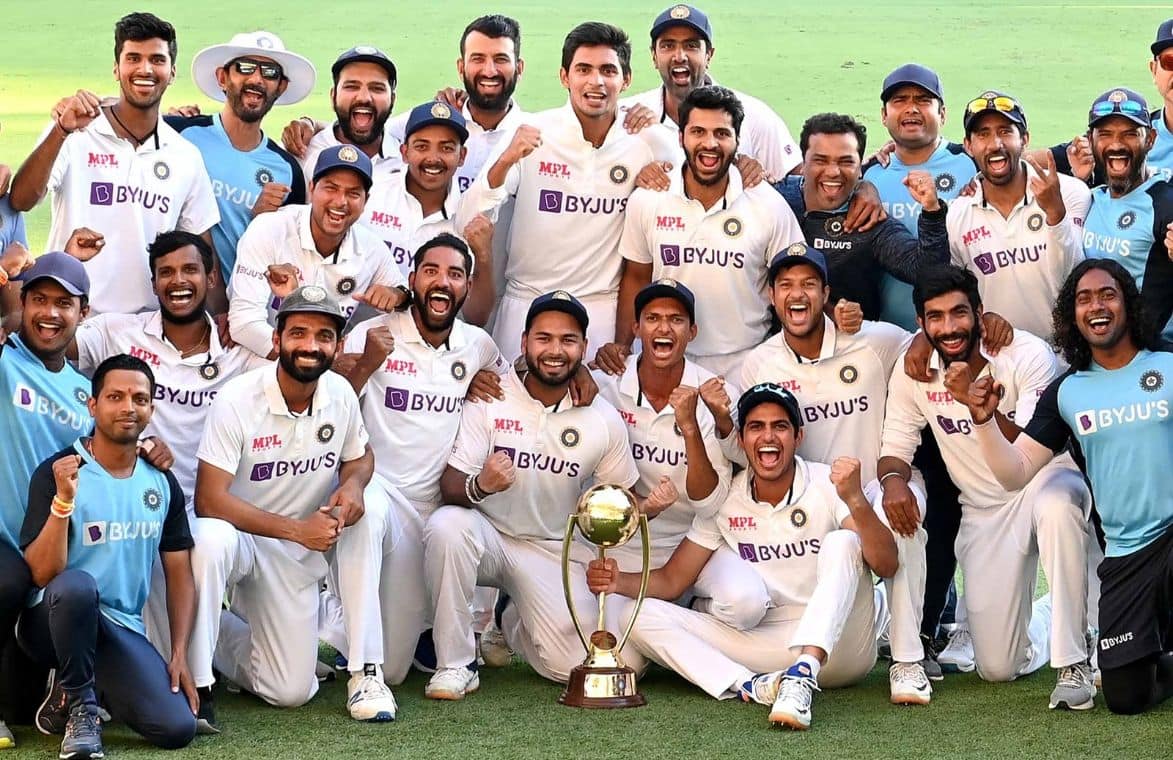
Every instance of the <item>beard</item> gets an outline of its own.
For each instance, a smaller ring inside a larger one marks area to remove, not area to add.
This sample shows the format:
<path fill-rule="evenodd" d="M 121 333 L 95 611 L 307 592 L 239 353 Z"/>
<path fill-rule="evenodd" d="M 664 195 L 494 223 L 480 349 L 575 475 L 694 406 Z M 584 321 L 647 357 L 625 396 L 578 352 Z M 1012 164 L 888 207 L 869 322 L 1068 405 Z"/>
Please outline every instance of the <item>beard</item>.
<path fill-rule="evenodd" d="M 938 336 L 929 336 L 926 332 L 926 337 L 932 347 L 945 362 L 966 361 L 971 357 L 976 349 L 979 338 L 979 330 L 974 329 L 967 332 L 956 332 Z M 950 355 L 942 347 L 941 342 L 952 339 L 963 338 L 964 342 L 960 355 Z"/>
<path fill-rule="evenodd" d="M 533 376 L 544 385 L 554 388 L 566 385 L 577 372 L 581 364 L 581 358 L 577 361 L 571 362 L 568 357 L 562 372 L 555 374 L 546 371 L 541 362 L 541 356 L 532 354 L 527 350 L 525 354 L 526 365 Z"/>
<path fill-rule="evenodd" d="M 298 382 L 308 384 L 317 381 L 325 372 L 329 370 L 332 363 L 332 358 L 327 356 L 322 352 L 288 352 L 281 350 L 279 354 L 279 363 L 282 369 L 291 377 Z M 297 364 L 298 358 L 313 358 L 319 361 L 314 367 L 303 367 Z"/>
<path fill-rule="evenodd" d="M 425 328 L 433 332 L 446 332 L 451 329 L 467 297 L 457 300 L 454 293 L 450 290 L 442 288 L 433 288 L 426 293 L 416 290 L 412 290 L 412 302 Z M 443 317 L 435 317 L 428 308 L 428 295 L 436 293 L 445 293 L 451 298 L 449 312 Z"/>
<path fill-rule="evenodd" d="M 277 96 L 275 92 L 271 95 L 262 88 L 248 86 L 235 91 L 230 89 L 225 92 L 227 101 L 234 115 L 244 123 L 258 123 L 268 113 L 275 103 Z M 243 102 L 243 95 L 246 91 L 260 94 L 263 99 L 261 105 L 254 108 L 246 107 Z"/>
<path fill-rule="evenodd" d="M 370 107 L 375 111 L 369 134 L 361 135 L 355 132 L 351 124 L 350 111 L 341 112 L 335 105 L 335 111 L 339 127 L 345 138 L 352 144 L 362 146 L 374 144 L 382 138 L 385 125 L 391 114 L 391 110 L 379 111 L 372 103 Z"/>
<path fill-rule="evenodd" d="M 1129 157 L 1130 162 L 1127 174 L 1121 178 L 1108 175 L 1106 155 L 1098 154 L 1094 155 L 1095 172 L 1104 178 L 1109 190 L 1115 195 L 1124 195 L 1143 182 L 1145 170 L 1145 156 L 1138 157 L 1130 152 Z"/>
<path fill-rule="evenodd" d="M 717 185 L 726 178 L 730 168 L 734 162 L 735 156 L 734 154 L 729 155 L 717 169 L 715 174 L 710 177 L 700 173 L 700 168 L 694 160 L 692 155 L 686 155 L 686 163 L 693 178 L 696 181 L 701 185 L 707 187 Z"/>
<path fill-rule="evenodd" d="M 500 93 L 494 96 L 487 96 L 479 94 L 475 80 L 471 80 L 467 76 L 463 78 L 463 84 L 471 105 L 484 111 L 497 112 L 505 110 L 508 106 L 517 85 L 518 79 L 516 75 L 510 79 L 502 76 L 503 82 Z"/>
<path fill-rule="evenodd" d="M 191 312 L 182 315 L 176 314 L 168 309 L 164 304 L 162 299 L 160 299 L 159 311 L 164 321 L 174 324 L 181 325 L 187 325 L 204 320 L 206 316 L 206 296 L 195 307 Z"/>

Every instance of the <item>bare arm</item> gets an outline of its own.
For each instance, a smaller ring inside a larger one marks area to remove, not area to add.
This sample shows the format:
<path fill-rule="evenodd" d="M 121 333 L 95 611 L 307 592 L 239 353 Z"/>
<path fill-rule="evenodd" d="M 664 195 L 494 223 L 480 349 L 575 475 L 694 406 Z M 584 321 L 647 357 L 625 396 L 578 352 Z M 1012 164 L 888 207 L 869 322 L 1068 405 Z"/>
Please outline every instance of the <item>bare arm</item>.
<path fill-rule="evenodd" d="M 256 535 L 301 542 L 301 525 L 300 521 L 265 511 L 231 494 L 229 490 L 234 475 L 201 460 L 198 465 L 195 495 L 195 508 L 198 516 L 225 520 L 241 531 Z"/>
<path fill-rule="evenodd" d="M 650 573 L 646 597 L 665 600 L 676 600 L 694 583 L 714 552 L 685 538 L 680 544 L 666 564 Z M 637 598 L 641 581 L 641 573 L 620 573 L 614 559 L 594 560 L 589 564 L 587 574 L 589 587 L 593 593 L 617 593 L 630 598 Z"/>

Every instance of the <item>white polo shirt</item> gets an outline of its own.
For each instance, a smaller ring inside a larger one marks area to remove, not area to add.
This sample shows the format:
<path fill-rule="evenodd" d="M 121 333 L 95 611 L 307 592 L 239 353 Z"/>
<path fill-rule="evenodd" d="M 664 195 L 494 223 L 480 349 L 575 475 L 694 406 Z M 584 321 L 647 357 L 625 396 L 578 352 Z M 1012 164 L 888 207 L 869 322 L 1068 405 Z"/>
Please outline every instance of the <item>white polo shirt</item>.
<path fill-rule="evenodd" d="M 223 349 L 215 325 L 209 317 L 209 351 L 184 358 L 177 347 L 164 338 L 162 320 L 159 310 L 135 314 L 106 314 L 84 320 L 79 326 L 76 335 L 79 371 L 90 377 L 103 360 L 113 355 L 123 353 L 142 359 L 151 369 L 156 381 L 155 408 L 145 434 L 157 436 L 168 445 L 176 458 L 171 470 L 184 493 L 189 519 L 194 518 L 194 490 L 197 465 L 195 454 L 199 446 L 205 418 L 219 390 L 232 378 L 244 372 L 270 363 L 240 346 Z"/>
<path fill-rule="evenodd" d="M 639 475 L 637 490 L 645 496 L 658 485 L 662 476 L 668 476 L 678 489 L 679 499 L 649 522 L 653 564 L 655 568 L 664 565 L 689 529 L 697 514 L 712 514 L 727 497 L 732 476 L 731 465 L 722 453 L 713 417 L 702 401 L 697 403 L 697 420 L 708 457 L 718 476 L 718 484 L 708 497 L 693 502 L 686 493 L 687 461 L 684 438 L 678 431 L 673 407 L 669 404 L 657 413 L 642 394 L 637 370 L 638 356 L 628 357 L 626 369 L 620 377 L 595 373 L 600 395 L 617 409 L 626 426 L 629 443 Z M 640 541 L 634 540 L 610 552 L 624 570 L 637 571 L 640 567 Z M 681 385 L 697 388 L 715 375 L 686 358 Z"/>
<path fill-rule="evenodd" d="M 1068 274 L 1083 258 L 1082 229 L 1091 201 L 1090 191 L 1083 182 L 1062 174 L 1058 176 L 1066 213 L 1059 225 L 1052 227 L 1046 223 L 1046 214 L 1029 189 L 1029 179 L 1038 175 L 1033 168 L 1024 163 L 1028 177 L 1027 192 L 1008 217 L 986 203 L 981 185 L 972 197 L 959 197 L 950 202 L 946 222 L 953 263 L 967 268 L 976 275 L 984 308 L 1005 318 L 1015 327 L 1048 339 L 1052 331 L 1051 313 L 1058 293 Z"/>
<path fill-rule="evenodd" d="M 511 457 L 516 468 L 516 480 L 508 490 L 490 495 L 478 507 L 499 532 L 519 539 L 561 541 L 580 494 L 594 482 L 630 487 L 640 478 L 629 447 L 625 425 L 613 406 L 597 396 L 590 406 L 574 407 L 568 394 L 552 407 L 545 407 L 528 392 L 515 370 L 511 369 L 501 377 L 504 400 L 464 404 L 459 434 L 448 464 L 464 473 L 479 473 L 488 455 L 501 450 Z"/>
<path fill-rule="evenodd" d="M 368 230 L 356 224 L 347 233 L 336 255 L 325 257 L 318 252 L 310 230 L 310 205 L 295 205 L 257 216 L 241 237 L 229 292 L 229 320 L 233 339 L 260 356 L 266 356 L 272 351 L 272 337 L 278 303 L 267 280 L 267 267 L 273 264 L 293 264 L 299 271 L 299 286 L 318 285 L 325 288 L 349 316 L 358 304 L 353 295 L 364 293 L 374 284 L 392 287 L 406 284 L 406 279 L 395 263 L 386 245 Z"/>
<path fill-rule="evenodd" d="M 638 172 L 657 157 L 644 139 L 627 134 L 617 118 L 599 149 L 584 139 L 580 122 L 569 104 L 533 115 L 524 120 L 541 130 L 542 145 L 510 169 L 502 186 L 490 189 L 486 175 L 510 142 L 502 140 L 466 194 L 457 225 L 461 229 L 475 213 L 491 213 L 511 196 L 515 198 L 513 218 L 507 236 L 506 293 L 524 300 L 561 288 L 580 298 L 617 292 L 621 265 L 618 247 L 626 208 Z"/>
<path fill-rule="evenodd" d="M 407 168 L 390 175 L 387 181 L 372 187 L 361 221 L 366 228 L 383 240 L 404 277 L 413 270 L 411 259 L 420 245 L 443 232 L 460 234 L 455 225 L 457 213 L 461 200 L 460 191 L 455 177 L 451 180 L 443 206 L 439 211 L 425 217 L 421 204 L 408 190 L 406 185 Z"/>
<path fill-rule="evenodd" d="M 804 241 L 802 230 L 784 198 L 765 183 L 745 190 L 738 169 L 731 167 L 726 195 L 708 210 L 685 194 L 682 169 L 673 172 L 671 190 L 664 192 L 635 189 L 630 199 L 619 250 L 623 259 L 653 266 L 652 281 L 670 277 L 688 286 L 696 296 L 697 337 L 689 344 L 689 355 L 706 356 L 729 354 L 750 349 L 765 340 L 769 325 L 769 298 L 766 277 L 770 259 L 793 243 Z"/>
<path fill-rule="evenodd" d="M 440 500 L 439 481 L 456 438 L 469 385 L 477 372 L 486 368 L 502 374 L 508 367 L 489 334 L 477 327 L 456 319 L 446 344 L 435 349 L 422 338 L 410 310 L 381 315 L 361 323 L 347 336 L 344 349 L 346 353 L 360 353 L 365 349 L 367 334 L 372 328 L 386 326 L 395 339 L 394 350 L 367 382 L 361 395 L 363 418 L 370 435 L 376 463 L 376 471 L 411 501 L 436 506 Z"/>
<path fill-rule="evenodd" d="M 973 430 L 973 422 L 967 406 L 952 399 L 943 382 L 944 371 L 939 354 L 934 351 L 929 364 L 930 369 L 937 370 L 933 380 L 927 383 L 911 380 L 900 366 L 892 373 L 880 455 L 895 457 L 909 464 L 920 442 L 921 430 L 928 424 L 936 440 L 951 479 L 959 487 L 962 506 L 973 508 L 998 508 L 1008 504 L 1017 492 L 1008 492 L 999 484 L 986 464 Z M 984 354 L 989 362 L 977 377 L 991 375 L 1005 387 L 1005 393 L 997 409 L 1021 427 L 1030 421 L 1039 398 L 1060 370 L 1057 356 L 1043 340 L 1023 330 L 1015 330 L 1014 340 L 992 357 Z M 1057 459 L 1069 467 L 1070 459 L 1065 455 Z"/>
<path fill-rule="evenodd" d="M 781 180 L 802 162 L 800 150 L 784 120 L 762 101 L 750 95 L 734 90 L 744 110 L 744 118 L 739 137 L 739 152 L 757 160 L 774 180 Z M 663 85 L 657 88 L 625 98 L 619 102 L 622 109 L 638 103 L 649 107 L 660 120 L 661 124 L 676 134 L 680 128 L 666 112 Z M 673 166 L 682 166 L 683 155 L 682 151 Z M 717 84 L 709 78 L 707 84 Z"/>
<path fill-rule="evenodd" d="M 389 133 L 390 120 L 384 128 L 384 136 L 380 152 L 371 158 L 372 168 L 372 190 L 389 179 L 394 172 L 402 170 L 404 166 L 400 150 L 400 141 Z M 335 135 L 336 121 L 327 128 L 313 136 L 307 146 L 305 154 L 301 160 L 301 164 L 307 185 L 311 183 L 318 156 L 325 149 L 343 144 Z"/>
<path fill-rule="evenodd" d="M 47 185 L 52 194 L 52 214 L 47 250 L 62 251 L 75 227 L 89 227 L 105 236 L 104 252 L 84 264 L 91 280 L 90 306 L 93 313 L 131 313 L 159 307 L 151 286 L 147 247 L 161 231 L 181 230 L 202 234 L 221 220 L 200 151 L 159 118 L 156 133 L 136 149 L 130 141 L 117 136 L 104 111 L 88 127 L 67 136 L 53 165 Z M 42 141 L 53 128 L 52 124 L 41 134 Z"/>
<path fill-rule="evenodd" d="M 838 331 L 832 320 L 824 316 L 824 336 L 818 359 L 812 361 L 799 357 L 785 341 L 784 334 L 779 333 L 749 353 L 741 367 L 740 386 L 747 389 L 760 382 L 774 382 L 789 390 L 796 396 L 802 407 L 804 438 L 797 452 L 806 460 L 829 464 L 842 455 L 861 460 L 861 480 L 866 486 L 876 475 L 890 377 L 911 336 L 900 327 L 888 323 L 864 321 L 859 333 L 849 335 Z"/>
<path fill-rule="evenodd" d="M 234 475 L 229 491 L 235 496 L 267 512 L 300 521 L 325 504 L 336 487 L 340 464 L 363 457 L 368 437 L 362 421 L 358 399 L 345 379 L 330 371 L 320 376 L 308 411 L 296 415 L 290 412 L 278 384 L 275 363 L 234 377 L 221 388 L 208 414 L 198 452 L 199 460 Z M 325 556 L 289 541 L 278 541 L 288 558 L 306 567 L 311 577 L 324 577 L 326 568 Z"/>
<path fill-rule="evenodd" d="M 686 537 L 695 544 L 714 551 L 726 545 L 754 568 L 764 581 L 774 608 L 807 604 L 816 585 L 818 556 L 823 538 L 829 533 L 840 528 L 850 514 L 850 509 L 839 497 L 830 479 L 830 466 L 795 457 L 795 480 L 788 500 L 776 505 L 755 500 L 751 489 L 752 471 L 742 471 L 733 480 L 729 496 L 716 514 L 709 517 L 698 516 Z"/>

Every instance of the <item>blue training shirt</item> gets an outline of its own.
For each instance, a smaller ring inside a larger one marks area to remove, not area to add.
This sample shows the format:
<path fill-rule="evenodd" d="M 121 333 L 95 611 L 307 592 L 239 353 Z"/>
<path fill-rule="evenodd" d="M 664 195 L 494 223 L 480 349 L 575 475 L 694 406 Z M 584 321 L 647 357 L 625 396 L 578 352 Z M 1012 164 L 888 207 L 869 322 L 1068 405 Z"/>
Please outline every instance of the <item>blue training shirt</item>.
<path fill-rule="evenodd" d="M 92 419 L 86 406 L 91 382 L 67 363 L 60 371 L 53 372 L 15 335 L 10 335 L 0 349 L 0 428 L 3 432 L 3 465 L 0 469 L 0 541 L 14 548 L 18 546 L 18 539 L 26 511 L 29 482 L 33 472 L 44 459 L 68 445 L 82 433 L 92 428 Z"/>
<path fill-rule="evenodd" d="M 1093 362 L 1088 370 L 1070 370 L 1052 382 L 1045 391 L 1025 432 L 1034 440 L 1058 453 L 1070 440 L 1083 456 L 1106 538 L 1106 556 L 1117 557 L 1132 554 L 1159 538 L 1173 525 L 1173 492 L 1166 479 L 1173 455 L 1173 353 L 1141 350 L 1126 367 L 1108 371 Z"/>
<path fill-rule="evenodd" d="M 210 116 L 184 117 L 165 117 L 168 124 L 199 149 L 212 185 L 220 215 L 220 222 L 212 228 L 211 234 L 226 283 L 235 266 L 237 242 L 253 218 L 252 209 L 264 185 L 269 182 L 283 183 L 291 188 L 282 205 L 306 204 L 304 175 L 298 161 L 273 140 L 263 136 L 260 145 L 251 151 L 240 151 L 233 146 L 223 127 L 220 114 Z"/>
<path fill-rule="evenodd" d="M 903 180 L 911 170 L 923 170 L 933 175 L 940 200 L 950 201 L 956 198 L 964 187 L 976 175 L 976 168 L 971 158 L 966 154 L 962 145 L 942 140 L 936 151 L 921 165 L 906 165 L 892 152 L 888 168 L 874 162 L 865 172 L 863 178 L 877 187 L 883 205 L 889 216 L 905 225 L 914 235 L 918 233 L 917 222 L 922 209 L 912 198 Z M 900 326 L 909 331 L 918 330 L 912 296 L 912 286 L 884 272 L 881 284 L 881 306 L 880 319 Z"/>
<path fill-rule="evenodd" d="M 0 197 L 0 253 L 14 242 L 18 242 L 27 249 L 28 245 L 27 236 L 23 214 L 14 210 L 9 203 L 9 196 Z"/>

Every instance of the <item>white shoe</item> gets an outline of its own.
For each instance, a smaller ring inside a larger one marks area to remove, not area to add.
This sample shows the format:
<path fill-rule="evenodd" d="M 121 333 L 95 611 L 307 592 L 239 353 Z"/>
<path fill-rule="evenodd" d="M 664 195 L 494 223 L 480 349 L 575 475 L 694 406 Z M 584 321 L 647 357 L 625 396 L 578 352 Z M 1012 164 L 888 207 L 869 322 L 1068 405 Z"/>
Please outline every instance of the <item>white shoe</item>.
<path fill-rule="evenodd" d="M 771 707 L 778 697 L 780 686 L 786 671 L 776 671 L 770 673 L 758 674 L 742 684 L 738 690 L 738 694 L 743 702 L 754 702 Z"/>
<path fill-rule="evenodd" d="M 352 673 L 348 683 L 348 692 L 347 707 L 351 717 L 356 720 L 367 722 L 385 722 L 395 720 L 397 708 L 396 702 L 390 689 L 383 680 L 381 668 L 376 668 L 374 674 Z"/>
<path fill-rule="evenodd" d="M 514 652 L 509 646 L 502 631 L 495 626 L 491 625 L 480 636 L 479 646 L 481 658 L 486 666 L 498 668 L 507 667 L 512 663 Z"/>
<path fill-rule="evenodd" d="M 920 662 L 912 663 L 893 662 L 889 669 L 890 693 L 890 700 L 893 704 L 906 705 L 927 705 L 931 702 L 932 688 L 924 668 Z"/>
<path fill-rule="evenodd" d="M 335 670 L 329 665 L 318 660 L 315 665 L 315 677 L 319 684 L 335 680 L 336 676 Z"/>
<path fill-rule="evenodd" d="M 1049 704 L 1050 710 L 1062 707 L 1066 709 L 1080 711 L 1092 709 L 1095 705 L 1094 698 L 1097 692 L 1094 682 L 1094 677 L 1089 664 L 1085 661 L 1064 667 L 1059 669 L 1057 684 L 1051 695 Z"/>
<path fill-rule="evenodd" d="M 779 724 L 795 730 L 807 730 L 810 726 L 812 714 L 811 709 L 813 698 L 813 691 L 819 691 L 816 680 L 808 675 L 796 674 L 788 670 L 782 679 L 778 696 L 771 709 L 768 720 L 773 724 Z"/>
<path fill-rule="evenodd" d="M 437 671 L 431 678 L 425 688 L 425 697 L 431 699 L 455 701 L 463 699 L 467 695 L 474 693 L 479 689 L 479 673 L 467 667 L 459 668 L 444 668 Z"/>
<path fill-rule="evenodd" d="M 15 738 L 12 732 L 7 726 L 3 720 L 0 720 L 0 749 L 5 749 L 14 748 L 16 745 Z"/>
<path fill-rule="evenodd" d="M 944 671 L 965 673 L 973 671 L 975 667 L 973 644 L 968 628 L 959 626 L 950 632 L 947 646 L 937 655 L 937 660 Z"/>

